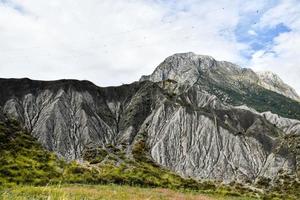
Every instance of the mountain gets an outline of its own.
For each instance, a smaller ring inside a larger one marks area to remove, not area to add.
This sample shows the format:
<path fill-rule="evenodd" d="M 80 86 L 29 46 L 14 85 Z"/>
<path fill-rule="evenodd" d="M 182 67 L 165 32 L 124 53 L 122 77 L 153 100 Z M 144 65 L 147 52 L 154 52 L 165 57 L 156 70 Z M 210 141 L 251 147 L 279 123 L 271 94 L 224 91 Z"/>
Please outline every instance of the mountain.
<path fill-rule="evenodd" d="M 260 79 L 260 85 L 265 88 L 273 91 L 288 97 L 297 101 L 300 101 L 300 97 L 299 96 L 293 88 L 283 82 L 281 78 L 277 75 L 269 71 L 264 71 L 262 72 L 257 72 L 258 75 Z"/>
<path fill-rule="evenodd" d="M 85 151 L 83 157 L 91 164 L 83 163 L 79 163 L 75 161 L 67 162 L 59 158 L 54 154 L 46 150 L 25 130 L 20 125 L 16 120 L 10 119 L 4 116 L 0 120 L 0 185 L 1 197 L 3 197 L 3 188 L 15 186 L 18 184 L 39 186 L 44 185 L 48 186 L 49 184 L 53 185 L 70 184 L 78 183 L 83 184 L 121 184 L 145 186 L 165 188 L 180 189 L 206 190 L 217 189 L 213 183 L 205 182 L 201 183 L 191 179 L 185 179 L 166 169 L 161 168 L 146 157 L 142 151 L 137 151 L 140 146 L 136 144 L 133 148 L 133 155 L 134 159 L 126 160 L 123 154 L 119 149 L 112 146 L 106 146 L 106 149 L 89 149 Z M 32 199 L 24 191 L 19 195 L 24 199 Z M 6 197 L 10 199 L 16 199 L 11 196 L 9 189 Z M 223 187 L 222 192 L 226 191 Z M 94 157 L 94 153 L 98 154 Z M 122 159 L 122 163 L 118 162 Z M 99 164 L 100 158 L 102 162 Z M 236 191 L 241 190 L 237 188 Z"/>
<path fill-rule="evenodd" d="M 224 61 L 217 61 L 209 56 L 197 55 L 191 52 L 186 53 L 176 54 L 165 59 L 155 70 L 151 75 L 141 77 L 140 81 L 147 80 L 155 82 L 171 79 L 176 81 L 185 87 L 185 90 L 193 86 L 201 87 L 200 89 L 218 97 L 223 102 L 236 106 L 246 104 L 246 105 L 255 109 L 260 112 L 271 111 L 285 117 L 296 119 L 300 120 L 299 102 L 294 99 L 287 99 L 290 95 L 289 93 L 285 93 L 283 88 L 291 88 L 283 83 L 277 84 L 279 87 L 273 84 L 272 90 L 269 89 L 271 84 L 267 83 L 266 78 L 263 80 L 261 75 L 256 74 L 253 70 L 246 68 L 242 68 L 235 64 Z"/>
<path fill-rule="evenodd" d="M 197 55 L 191 52 L 187 53 L 176 54 L 167 58 L 164 62 L 160 64 L 150 76 L 143 76 L 140 80 L 147 80 L 156 81 L 168 79 L 176 80 L 182 83 L 186 82 L 190 84 L 201 83 L 203 84 L 204 78 L 209 78 L 213 81 L 233 86 L 236 89 L 240 89 L 244 85 L 249 86 L 250 84 L 254 85 L 258 85 L 267 89 L 278 93 L 297 101 L 299 101 L 300 97 L 293 88 L 283 82 L 278 75 L 268 71 L 256 73 L 250 69 L 246 68 L 242 68 L 235 64 L 224 61 L 217 61 L 213 58 L 209 56 Z M 204 75 L 206 77 L 199 78 Z"/>
<path fill-rule="evenodd" d="M 225 61 L 217 61 L 211 57 L 196 55 L 192 53 L 174 54 L 169 57 L 159 65 L 151 75 L 142 77 L 140 81 L 116 87 L 99 87 L 88 81 L 67 80 L 51 81 L 35 81 L 27 79 L 0 79 L 0 102 L 1 110 L 8 116 L 17 120 L 47 149 L 68 160 L 85 160 L 84 153 L 90 149 L 101 149 L 108 151 L 108 146 L 117 148 L 124 152 L 127 158 L 132 158 L 138 144 L 138 151 L 145 151 L 147 157 L 160 166 L 185 177 L 223 181 L 256 182 L 262 178 L 268 178 L 273 181 L 281 174 L 288 174 L 293 175 L 299 173 L 300 161 L 299 143 L 300 129 L 300 103 L 282 92 L 282 88 L 275 92 L 262 85 L 262 77 L 253 71 Z"/>

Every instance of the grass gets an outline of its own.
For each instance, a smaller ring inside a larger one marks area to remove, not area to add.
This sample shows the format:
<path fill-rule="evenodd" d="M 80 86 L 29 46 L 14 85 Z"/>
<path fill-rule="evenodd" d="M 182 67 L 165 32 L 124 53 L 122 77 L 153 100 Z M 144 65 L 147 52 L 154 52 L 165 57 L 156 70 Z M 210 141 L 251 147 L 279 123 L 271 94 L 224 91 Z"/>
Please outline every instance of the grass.
<path fill-rule="evenodd" d="M 153 200 L 157 199 L 164 200 L 170 199 L 175 200 L 222 200 L 251 200 L 254 198 L 240 197 L 228 197 L 219 195 L 203 194 L 195 192 L 191 192 L 177 191 L 169 189 L 159 188 L 147 188 L 127 186 L 113 185 L 64 185 L 60 187 L 58 186 L 37 187 L 35 186 L 19 186 L 9 189 L 2 190 L 0 194 L 0 200 L 23 200 L 36 199 L 43 200 L 41 199 L 54 200 L 94 200 L 98 199 L 107 200 L 144 200 L 149 199 Z"/>
<path fill-rule="evenodd" d="M 20 128 L 17 122 L 13 120 L 8 120 L 4 122 L 0 122 L 0 189 L 1 199 L 145 199 L 149 198 L 154 199 L 238 199 L 249 199 L 258 195 L 266 199 L 299 199 L 299 190 L 300 186 L 299 181 L 294 181 L 295 178 L 283 173 L 278 183 L 278 187 L 274 188 L 267 185 L 262 185 L 264 189 L 270 193 L 264 194 L 252 190 L 237 183 L 233 183 L 230 185 L 223 185 L 217 182 L 204 181 L 200 182 L 193 179 L 185 179 L 174 173 L 155 164 L 149 156 L 145 138 L 147 134 L 140 134 L 132 148 L 132 154 L 133 158 L 126 157 L 122 148 L 118 148 L 111 145 L 94 149 L 88 149 L 85 153 L 85 163 L 79 163 L 75 161 L 68 163 L 62 160 L 58 159 L 56 155 L 45 150 L 41 146 L 30 134 Z"/>
<path fill-rule="evenodd" d="M 47 184 L 50 180 L 53 181 L 61 176 L 63 170 L 64 162 L 58 159 L 57 156 L 52 153 L 48 152 L 42 148 L 40 144 L 28 133 L 20 128 L 19 124 L 13 120 L 8 120 L 0 123 L 0 185 L 6 185 L 21 184 L 25 183 L 30 184 Z"/>

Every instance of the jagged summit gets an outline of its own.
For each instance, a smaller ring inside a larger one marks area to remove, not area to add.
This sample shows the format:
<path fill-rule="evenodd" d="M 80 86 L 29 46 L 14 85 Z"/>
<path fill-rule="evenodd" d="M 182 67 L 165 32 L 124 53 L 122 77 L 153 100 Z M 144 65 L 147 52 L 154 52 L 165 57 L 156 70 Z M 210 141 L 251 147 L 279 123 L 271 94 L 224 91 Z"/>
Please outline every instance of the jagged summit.
<path fill-rule="evenodd" d="M 262 78 L 268 80 L 272 80 L 270 81 L 276 82 L 282 84 L 283 82 L 281 78 L 276 74 L 270 71 L 257 71 L 256 73 Z"/>
<path fill-rule="evenodd" d="M 204 75 L 213 77 L 219 74 L 230 76 L 244 75 L 248 72 L 249 76 L 254 75 L 254 72 L 250 69 L 244 69 L 237 65 L 230 62 L 224 61 L 216 61 L 213 57 L 205 55 L 198 55 L 189 51 L 188 53 L 183 53 L 175 54 L 165 59 L 154 71 L 151 75 L 142 77 L 141 80 L 148 80 L 156 82 L 163 80 L 169 79 L 173 79 L 177 81 L 182 83 L 187 82 L 194 84 L 199 78 L 199 76 Z"/>
<path fill-rule="evenodd" d="M 259 75 L 261 81 L 261 85 L 267 89 L 271 90 L 284 95 L 295 100 L 300 101 L 300 98 L 296 91 L 291 87 L 285 83 L 283 81 L 278 75 L 270 71 L 261 71 L 256 73 Z"/>
<path fill-rule="evenodd" d="M 299 101 L 300 99 L 295 90 L 282 81 L 278 75 L 270 72 L 256 73 L 251 68 L 243 68 L 233 63 L 225 61 L 216 61 L 213 57 L 205 55 L 198 55 L 192 52 L 186 53 L 179 53 L 168 57 L 157 67 L 151 75 L 141 77 L 140 81 L 147 80 L 157 82 L 164 80 L 171 79 L 183 84 L 192 85 L 196 84 L 205 85 L 209 88 L 207 81 L 212 82 L 238 90 L 244 90 L 247 88 L 259 86 L 278 93 L 286 96 L 294 100 Z"/>
<path fill-rule="evenodd" d="M 183 53 L 177 53 L 170 56 L 165 59 L 166 60 L 172 59 L 177 57 L 177 58 L 179 57 L 185 59 L 196 59 L 194 60 L 201 59 L 208 59 L 215 60 L 212 56 L 206 55 L 202 55 L 196 54 L 193 52 L 187 52 Z"/>

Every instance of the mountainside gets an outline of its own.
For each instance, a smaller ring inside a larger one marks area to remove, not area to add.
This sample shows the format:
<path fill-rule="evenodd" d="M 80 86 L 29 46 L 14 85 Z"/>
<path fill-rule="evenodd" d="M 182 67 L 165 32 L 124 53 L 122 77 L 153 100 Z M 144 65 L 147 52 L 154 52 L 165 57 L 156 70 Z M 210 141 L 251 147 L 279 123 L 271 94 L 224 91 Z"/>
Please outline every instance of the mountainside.
<path fill-rule="evenodd" d="M 176 54 L 168 58 L 149 76 L 143 76 L 140 81 L 117 87 L 98 87 L 87 81 L 66 80 L 54 81 L 34 81 L 27 79 L 0 79 L 0 104 L 2 112 L 20 121 L 33 136 L 47 149 L 55 152 L 60 156 L 69 160 L 84 159 L 84 153 L 90 149 L 103 149 L 107 151 L 109 145 L 125 151 L 125 157 L 132 158 L 134 154 L 135 146 L 141 144 L 140 147 L 152 161 L 185 177 L 191 177 L 197 179 L 210 179 L 228 182 L 234 181 L 253 182 L 258 181 L 262 177 L 274 179 L 281 174 L 299 174 L 300 160 L 299 146 L 300 126 L 300 106 L 299 102 L 261 86 L 261 77 L 249 69 L 241 68 L 231 63 L 217 61 L 210 57 L 196 55 L 192 53 Z"/>
<path fill-rule="evenodd" d="M 54 182 L 57 177 L 61 176 L 63 169 L 63 162 L 57 159 L 57 158 L 54 154 L 47 151 L 30 135 L 24 130 L 20 126 L 17 121 L 6 119 L 3 115 L 0 119 L 0 190 L 3 185 L 11 185 L 23 183 L 30 184 L 47 184 L 51 181 Z M 0 199 L 2 196 L 2 192 L 0 192 Z"/>
<path fill-rule="evenodd" d="M 260 79 L 260 85 L 265 88 L 273 91 L 288 97 L 297 101 L 300 101 L 300 97 L 299 96 L 293 88 L 283 82 L 279 76 L 273 73 L 268 71 L 263 71 L 265 72 L 257 72 L 258 75 Z"/>
<path fill-rule="evenodd" d="M 83 164 L 75 161 L 70 162 L 66 162 L 62 159 L 60 159 L 54 154 L 45 150 L 26 130 L 22 129 L 18 122 L 4 116 L 0 120 L 0 198 L 9 199 L 16 199 L 9 195 L 10 191 L 1 191 L 8 186 L 16 188 L 16 184 L 37 186 L 46 185 L 59 185 L 59 189 L 62 184 L 122 184 L 140 186 L 157 187 L 175 189 L 210 190 L 212 189 L 217 190 L 217 185 L 211 182 L 199 182 L 192 179 L 185 179 L 170 171 L 160 167 L 148 159 L 144 151 L 137 151 L 142 145 L 139 143 L 133 146 L 133 158 L 126 159 L 122 150 L 113 146 L 107 145 L 105 149 L 101 148 L 93 149 L 87 149 L 83 154 L 85 161 Z M 220 186 L 219 190 L 230 194 L 232 188 Z M 242 190 L 248 191 L 247 188 L 240 187 L 235 189 L 237 193 Z M 23 191 L 20 195 L 24 199 L 38 198 L 36 196 L 29 198 L 25 198 Z"/>
<path fill-rule="evenodd" d="M 186 53 L 176 54 L 165 59 L 155 70 L 151 75 L 141 77 L 140 81 L 147 80 L 157 82 L 170 79 L 176 81 L 185 86 L 185 90 L 190 87 L 196 85 L 206 92 L 216 96 L 223 102 L 233 105 L 242 105 L 244 104 L 255 109 L 260 112 L 271 111 L 285 117 L 296 119 L 300 120 L 299 102 L 294 99 L 286 98 L 291 96 L 290 92 L 285 92 L 285 88 L 292 91 L 294 95 L 297 95 L 292 88 L 289 87 L 278 78 L 277 83 L 272 85 L 270 82 L 271 78 L 262 78 L 263 76 L 255 73 L 253 70 L 246 68 L 242 68 L 232 63 L 224 61 L 217 61 L 209 56 L 198 55 L 191 53 Z"/>
<path fill-rule="evenodd" d="M 74 159 L 81 158 L 83 149 L 89 146 L 103 146 L 106 144 L 131 144 L 141 125 L 155 103 L 160 100 L 161 90 L 157 85 L 149 82 L 131 84 L 118 87 L 100 88 L 89 82 L 83 81 L 65 80 L 49 82 L 37 81 L 32 81 L 28 79 L 4 79 L 0 81 L 0 101 L 4 112 L 18 120 L 26 127 L 31 134 L 49 150 L 57 152 L 59 155 L 68 159 Z"/>

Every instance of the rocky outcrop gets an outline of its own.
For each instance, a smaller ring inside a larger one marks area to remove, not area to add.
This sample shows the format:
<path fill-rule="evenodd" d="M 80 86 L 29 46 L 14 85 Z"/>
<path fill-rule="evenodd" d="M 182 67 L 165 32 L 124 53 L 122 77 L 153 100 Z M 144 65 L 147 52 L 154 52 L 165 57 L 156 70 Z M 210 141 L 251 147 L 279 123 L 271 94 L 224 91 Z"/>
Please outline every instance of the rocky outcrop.
<path fill-rule="evenodd" d="M 280 170 L 293 173 L 297 170 L 298 162 L 296 153 L 286 145 L 285 138 L 289 135 L 299 135 L 299 121 L 281 117 L 270 112 L 260 113 L 252 107 L 232 105 L 228 99 L 234 100 L 238 94 L 245 94 L 247 88 L 257 89 L 260 78 L 252 70 L 240 68 L 233 64 L 226 62 L 219 62 L 210 57 L 187 53 L 174 55 L 168 58 L 149 76 L 142 77 L 141 81 L 117 87 L 100 88 L 87 81 L 66 80 L 52 81 L 34 81 L 27 79 L 0 79 L 0 102 L 1 110 L 9 116 L 19 120 L 44 147 L 69 160 L 74 159 L 82 159 L 82 153 L 86 148 L 95 147 L 117 146 L 124 149 L 131 158 L 131 148 L 139 138 L 144 137 L 149 155 L 158 164 L 172 170 L 185 177 L 220 180 L 228 182 L 235 180 L 244 181 L 253 181 L 260 176 L 274 178 Z M 290 99 L 276 93 L 263 93 L 255 103 L 259 107 L 270 101 L 270 94 L 289 105 Z M 293 102 L 296 107 L 300 109 L 300 103 Z M 239 102 L 246 100 L 239 96 Z"/>
<path fill-rule="evenodd" d="M 10 116 L 22 122 L 27 129 L 34 136 L 49 150 L 57 152 L 59 155 L 68 159 L 76 159 L 81 158 L 81 154 L 86 145 L 102 146 L 105 144 L 116 144 L 121 142 L 128 143 L 133 139 L 145 117 L 151 108 L 150 102 L 151 98 L 156 98 L 155 101 L 160 99 L 153 94 L 159 89 L 154 84 L 145 82 L 118 87 L 100 88 L 89 82 L 83 82 L 71 80 L 65 80 L 50 82 L 33 81 L 26 79 L 16 80 L 2 79 L 0 83 L 1 102 L 4 112 Z M 144 87 L 148 88 L 145 91 Z"/>
<path fill-rule="evenodd" d="M 232 86 L 236 85 L 237 88 L 241 82 L 248 83 L 257 83 L 259 79 L 258 75 L 250 69 L 240 67 L 232 63 L 224 61 L 217 61 L 213 58 L 209 56 L 197 55 L 191 52 L 187 53 L 175 54 L 165 59 L 155 70 L 151 75 L 147 76 L 142 76 L 140 80 L 148 80 L 156 82 L 169 79 L 174 80 L 182 84 L 194 85 L 195 84 L 204 83 L 207 79 L 211 79 L 215 81 L 220 83 L 231 84 Z"/>
<path fill-rule="evenodd" d="M 237 106 L 245 104 L 249 107 L 253 108 L 260 112 L 269 111 L 279 114 L 284 117 L 296 119 L 300 120 L 299 102 L 292 98 L 290 92 L 294 90 L 282 82 L 277 81 L 278 84 L 273 84 L 271 88 L 267 87 L 266 80 L 252 70 L 247 68 L 242 68 L 232 63 L 224 61 L 217 61 L 209 56 L 198 55 L 191 53 L 185 53 L 175 54 L 165 59 L 155 70 L 151 75 L 141 77 L 140 81 L 147 80 L 157 82 L 171 79 L 184 86 L 182 89 L 186 89 L 192 86 L 197 85 L 203 90 L 218 97 L 222 102 Z"/>
<path fill-rule="evenodd" d="M 247 180 L 254 180 L 258 177 L 263 176 L 272 178 L 278 173 L 279 169 L 291 172 L 295 169 L 293 154 L 287 150 L 281 145 L 280 140 L 285 134 L 262 116 L 247 110 L 234 108 L 230 106 L 218 105 L 220 102 L 211 101 L 211 103 L 206 105 L 198 105 L 186 103 L 181 104 L 179 99 L 179 105 L 171 104 L 167 102 L 148 117 L 147 122 L 148 126 L 145 130 L 148 134 L 148 140 L 151 147 L 151 155 L 156 162 L 177 172 L 186 177 L 195 177 L 203 179 L 217 179 L 226 181 Z M 207 98 L 207 94 L 202 95 L 198 94 L 190 102 Z"/>
<path fill-rule="evenodd" d="M 267 89 L 271 90 L 283 95 L 300 102 L 300 98 L 299 96 L 293 88 L 283 82 L 281 78 L 277 75 L 269 71 L 264 71 L 262 72 L 257 72 L 257 73 L 260 78 L 260 85 L 266 88 Z"/>
<path fill-rule="evenodd" d="M 239 89 L 246 84 L 248 86 L 252 84 L 260 86 L 278 93 L 295 100 L 298 101 L 300 100 L 299 96 L 294 89 L 282 81 L 279 76 L 271 72 L 255 72 L 248 68 L 244 68 L 232 63 L 224 61 L 218 61 L 209 56 L 199 55 L 190 52 L 188 53 L 182 53 L 173 55 L 165 59 L 150 76 L 142 76 L 140 80 L 149 80 L 155 82 L 163 80 L 171 79 L 181 83 L 186 83 L 190 85 L 202 83 L 203 84 L 205 80 L 210 79 L 219 83 L 230 85 L 235 88 Z"/>

